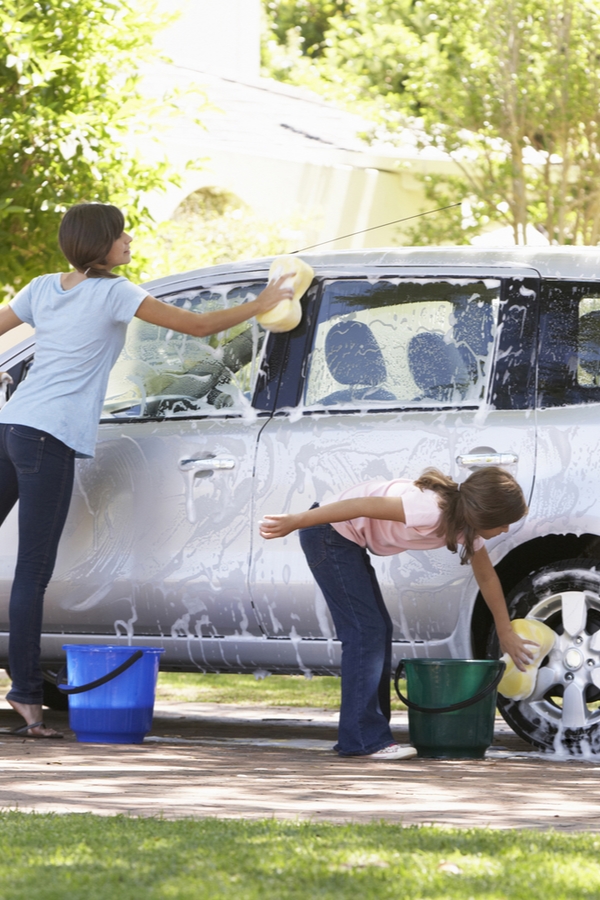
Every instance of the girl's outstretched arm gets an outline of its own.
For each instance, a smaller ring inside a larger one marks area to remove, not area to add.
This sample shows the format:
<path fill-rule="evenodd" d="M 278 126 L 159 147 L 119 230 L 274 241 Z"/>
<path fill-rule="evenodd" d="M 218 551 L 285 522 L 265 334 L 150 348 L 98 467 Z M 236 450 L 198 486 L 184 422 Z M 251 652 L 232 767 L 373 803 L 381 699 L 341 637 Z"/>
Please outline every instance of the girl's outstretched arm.
<path fill-rule="evenodd" d="M 266 539 L 279 538 L 283 537 L 295 530 L 316 525 L 327 524 L 363 517 L 405 522 L 404 508 L 400 497 L 365 497 L 363 498 L 353 498 L 328 504 L 296 514 L 266 515 L 259 525 L 261 536 Z"/>
<path fill-rule="evenodd" d="M 202 313 L 181 309 L 160 301 L 149 295 L 144 298 L 135 315 L 143 321 L 197 337 L 203 337 L 223 331 L 241 323 L 252 317 L 273 309 L 281 300 L 293 298 L 293 289 L 285 284 L 290 277 L 289 273 L 269 283 L 256 299 L 231 308 Z"/>
<path fill-rule="evenodd" d="M 16 316 L 11 307 L 7 306 L 0 310 L 0 335 L 5 333 L 24 323 Z"/>
<path fill-rule="evenodd" d="M 471 560 L 474 575 L 485 601 L 493 616 L 502 652 L 508 653 L 519 670 L 525 671 L 525 666 L 532 661 L 532 654 L 527 645 L 538 646 L 535 642 L 522 639 L 512 628 L 502 586 L 484 546 L 475 552 Z"/>

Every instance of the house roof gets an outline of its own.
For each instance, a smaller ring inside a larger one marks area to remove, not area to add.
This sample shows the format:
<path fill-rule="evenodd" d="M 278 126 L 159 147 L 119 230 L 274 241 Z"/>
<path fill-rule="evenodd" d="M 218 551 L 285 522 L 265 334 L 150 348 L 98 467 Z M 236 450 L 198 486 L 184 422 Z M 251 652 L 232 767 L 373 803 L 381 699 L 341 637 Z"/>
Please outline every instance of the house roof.
<path fill-rule="evenodd" d="M 359 115 L 344 110 L 311 91 L 264 78 L 243 81 L 175 64 L 159 63 L 154 65 L 145 77 L 146 90 L 162 94 L 165 88 L 201 91 L 205 94 L 211 106 L 203 109 L 198 94 L 190 96 L 188 114 L 173 122 L 169 126 L 179 145 L 192 145 L 201 153 L 213 155 L 221 150 L 265 157 L 295 159 L 323 164 L 342 161 L 357 167 L 369 167 L 397 171 L 397 159 L 424 159 L 424 154 L 418 150 L 416 133 L 406 129 L 401 135 L 400 146 L 370 144 L 359 136 L 373 130 L 373 122 Z M 191 123 L 195 113 L 202 120 L 204 131 Z"/>

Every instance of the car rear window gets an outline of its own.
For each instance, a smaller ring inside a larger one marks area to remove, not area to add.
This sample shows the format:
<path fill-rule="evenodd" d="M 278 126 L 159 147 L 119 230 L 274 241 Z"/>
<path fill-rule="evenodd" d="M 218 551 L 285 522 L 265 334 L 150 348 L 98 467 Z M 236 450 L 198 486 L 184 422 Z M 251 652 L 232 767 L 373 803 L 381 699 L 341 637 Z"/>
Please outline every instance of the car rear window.
<path fill-rule="evenodd" d="M 539 372 L 539 389 L 538 404 L 542 407 L 573 405 L 600 402 L 600 291 L 596 284 L 557 282 L 544 285 L 540 326 Z"/>

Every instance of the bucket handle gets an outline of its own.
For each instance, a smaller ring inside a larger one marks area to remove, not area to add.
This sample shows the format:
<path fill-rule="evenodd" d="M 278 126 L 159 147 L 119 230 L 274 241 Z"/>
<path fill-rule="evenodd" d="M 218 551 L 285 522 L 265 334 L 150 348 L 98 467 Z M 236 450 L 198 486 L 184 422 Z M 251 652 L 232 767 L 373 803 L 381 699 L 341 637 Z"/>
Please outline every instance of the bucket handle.
<path fill-rule="evenodd" d="M 75 686 L 70 686 L 65 683 L 61 683 L 66 674 L 66 666 L 63 666 L 56 677 L 56 686 L 62 692 L 68 695 L 86 692 L 109 682 L 128 669 L 143 656 L 143 651 L 139 648 L 124 662 L 105 675 L 93 681 L 83 685 Z"/>
<path fill-rule="evenodd" d="M 398 665 L 396 670 L 394 682 L 396 692 L 400 700 L 411 710 L 422 713 L 428 713 L 435 714 L 456 711 L 463 709 L 480 701 L 496 689 L 502 679 L 506 665 L 503 661 L 499 661 L 500 665 L 499 671 L 490 683 L 471 698 L 444 707 L 434 708 L 429 708 L 423 707 L 409 700 L 401 694 L 398 683 L 403 673 L 404 661 L 401 661 Z"/>

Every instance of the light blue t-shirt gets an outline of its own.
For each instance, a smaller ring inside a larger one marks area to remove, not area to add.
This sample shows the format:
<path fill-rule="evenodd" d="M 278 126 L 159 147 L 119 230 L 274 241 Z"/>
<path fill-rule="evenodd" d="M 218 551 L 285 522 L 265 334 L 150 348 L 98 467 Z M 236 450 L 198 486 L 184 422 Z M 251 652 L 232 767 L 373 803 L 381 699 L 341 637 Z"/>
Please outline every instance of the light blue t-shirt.
<path fill-rule="evenodd" d="M 76 456 L 93 457 L 98 426 L 110 371 L 123 347 L 127 327 L 148 292 L 121 276 L 114 278 L 87 279 L 66 292 L 61 286 L 59 273 L 37 277 L 17 294 L 9 304 L 16 316 L 36 330 L 35 358 L 29 373 L 0 412 L 0 422 L 29 426 L 51 434 L 76 451 Z"/>

